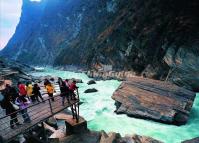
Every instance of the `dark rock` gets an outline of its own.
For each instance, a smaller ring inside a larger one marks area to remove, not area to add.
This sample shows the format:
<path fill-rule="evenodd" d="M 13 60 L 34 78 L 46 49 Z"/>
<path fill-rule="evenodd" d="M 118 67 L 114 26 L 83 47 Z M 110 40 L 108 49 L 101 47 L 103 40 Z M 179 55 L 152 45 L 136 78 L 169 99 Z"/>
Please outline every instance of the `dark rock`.
<path fill-rule="evenodd" d="M 76 134 L 74 134 L 67 137 L 63 139 L 62 139 L 61 143 L 99 143 L 101 135 L 100 132 L 90 131 L 87 132 L 82 134 L 74 135 Z"/>
<path fill-rule="evenodd" d="M 122 136 L 118 133 L 112 132 L 107 134 L 103 131 L 101 131 L 101 136 L 100 143 L 162 143 L 162 142 L 149 137 L 136 135 L 130 136 L 120 137 Z"/>
<path fill-rule="evenodd" d="M 94 88 L 90 89 L 88 89 L 83 92 L 85 93 L 91 93 L 99 91 L 98 90 Z"/>
<path fill-rule="evenodd" d="M 112 97 L 116 102 L 116 113 L 121 114 L 126 114 L 129 116 L 147 119 L 151 119 L 157 121 L 166 123 L 171 124 L 181 125 L 186 123 L 188 119 L 190 111 L 192 107 L 195 96 L 195 93 L 179 87 L 167 82 L 165 82 L 143 78 L 135 77 L 123 82 L 120 86 L 115 92 Z"/>
<path fill-rule="evenodd" d="M 79 134 L 73 134 L 65 138 L 61 139 L 61 143 L 95 143 L 162 143 L 162 142 L 149 137 L 135 135 L 131 136 L 120 137 L 122 136 L 118 133 L 113 132 L 109 133 L 107 133 L 103 131 L 99 132 L 93 131 L 89 131 Z"/>
<path fill-rule="evenodd" d="M 102 132 L 101 139 L 100 138 L 100 143 L 119 143 L 120 138 L 121 140 L 121 135 L 118 133 L 116 133 L 112 132 L 107 134 L 104 132 Z"/>
<path fill-rule="evenodd" d="M 163 143 L 163 142 L 156 140 L 152 138 L 143 136 L 136 135 L 135 134 L 132 138 L 135 143 Z"/>
<path fill-rule="evenodd" d="M 198 137 L 188 140 L 181 142 L 184 143 L 199 143 L 199 137 Z"/>
<path fill-rule="evenodd" d="M 76 83 L 82 83 L 84 82 L 80 79 L 77 79 L 73 78 L 69 80 L 74 81 L 76 81 Z"/>
<path fill-rule="evenodd" d="M 91 80 L 87 83 L 88 85 L 95 84 L 97 83 L 93 80 Z"/>

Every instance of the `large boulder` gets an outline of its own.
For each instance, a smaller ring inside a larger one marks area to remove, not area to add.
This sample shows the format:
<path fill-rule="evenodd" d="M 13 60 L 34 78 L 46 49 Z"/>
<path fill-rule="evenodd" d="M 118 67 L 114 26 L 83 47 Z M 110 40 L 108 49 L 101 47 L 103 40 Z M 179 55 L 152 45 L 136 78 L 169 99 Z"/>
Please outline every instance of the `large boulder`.
<path fill-rule="evenodd" d="M 94 88 L 90 89 L 88 89 L 83 92 L 85 93 L 91 93 L 99 91 L 98 90 Z"/>
<path fill-rule="evenodd" d="M 93 80 L 89 80 L 91 81 L 88 81 L 87 85 L 88 83 L 88 85 L 95 84 L 97 83 Z"/>
<path fill-rule="evenodd" d="M 195 93 L 167 82 L 165 82 L 143 78 L 134 77 L 123 82 L 120 86 L 114 93 L 112 97 L 116 102 L 116 113 L 121 114 L 126 114 L 130 116 L 147 119 L 151 119 L 157 121 L 166 123 L 171 124 L 181 125 L 186 123 L 188 119 L 190 111 L 192 107 L 195 96 Z"/>

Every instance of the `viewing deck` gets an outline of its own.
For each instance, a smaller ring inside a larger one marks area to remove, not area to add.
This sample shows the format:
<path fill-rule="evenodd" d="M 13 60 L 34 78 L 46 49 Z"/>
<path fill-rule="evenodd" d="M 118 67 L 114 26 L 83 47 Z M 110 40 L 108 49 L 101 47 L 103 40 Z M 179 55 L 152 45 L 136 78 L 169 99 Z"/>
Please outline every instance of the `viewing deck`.
<path fill-rule="evenodd" d="M 44 122 L 45 121 L 49 118 L 60 112 L 69 107 L 71 111 L 73 117 L 76 121 L 77 123 L 79 120 L 79 97 L 75 100 L 70 100 L 69 104 L 66 100 L 64 106 L 62 104 L 62 100 L 61 96 L 57 95 L 55 96 L 54 97 L 54 101 L 50 98 L 45 99 L 44 102 L 38 102 L 34 104 L 32 102 L 30 105 L 27 109 L 28 109 L 28 113 L 30 117 L 31 121 L 31 123 L 23 123 L 23 121 L 24 121 L 20 112 L 20 111 L 15 112 L 17 113 L 18 122 L 22 125 L 15 126 L 13 130 L 10 126 L 10 117 L 9 115 L 5 115 L 5 112 L 4 111 L 0 113 L 0 136 L 3 140 L 3 143 L 9 142 L 15 138 L 17 136 L 24 133 L 28 130 L 40 123 Z M 1 139 L 0 142 L 1 143 Z"/>

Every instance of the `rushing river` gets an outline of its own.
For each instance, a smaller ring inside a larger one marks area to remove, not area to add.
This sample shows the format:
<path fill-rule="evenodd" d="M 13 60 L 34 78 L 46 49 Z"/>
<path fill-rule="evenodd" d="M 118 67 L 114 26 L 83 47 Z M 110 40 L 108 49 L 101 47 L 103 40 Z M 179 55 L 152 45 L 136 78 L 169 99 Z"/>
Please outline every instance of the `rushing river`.
<path fill-rule="evenodd" d="M 189 121 L 186 125 L 180 126 L 168 125 L 156 122 L 146 120 L 127 117 L 126 115 L 116 115 L 114 112 L 115 108 L 114 104 L 114 100 L 111 99 L 112 94 L 117 88 L 121 82 L 115 80 L 101 81 L 97 81 L 97 84 L 91 85 L 86 84 L 90 79 L 86 75 L 82 73 L 78 73 L 49 69 L 45 69 L 45 71 L 43 72 L 32 73 L 33 75 L 38 76 L 42 76 L 49 75 L 58 76 L 64 78 L 73 78 L 82 79 L 84 83 L 78 84 L 81 101 L 85 102 L 80 106 L 80 115 L 84 117 L 88 121 L 88 125 L 89 129 L 98 131 L 103 130 L 107 132 L 119 132 L 121 135 L 130 134 L 146 135 L 162 141 L 166 143 L 179 143 L 184 140 L 190 139 L 195 137 L 199 137 L 199 94 L 197 95 L 191 112 Z M 95 88 L 99 91 L 95 93 L 88 93 L 86 94 L 82 92 L 89 88 Z"/>

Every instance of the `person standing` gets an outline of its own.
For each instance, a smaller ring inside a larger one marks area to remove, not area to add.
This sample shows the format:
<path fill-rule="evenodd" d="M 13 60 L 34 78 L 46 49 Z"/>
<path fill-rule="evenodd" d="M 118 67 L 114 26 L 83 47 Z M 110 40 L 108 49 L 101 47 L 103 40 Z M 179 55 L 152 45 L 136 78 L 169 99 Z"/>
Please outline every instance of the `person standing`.
<path fill-rule="evenodd" d="M 53 102 L 54 100 L 53 94 L 55 90 L 54 91 L 54 86 L 49 82 L 45 87 L 47 91 L 47 93 L 51 99 Z"/>
<path fill-rule="evenodd" d="M 68 90 L 68 88 L 65 83 L 62 79 L 63 78 L 58 78 L 58 82 L 60 89 L 60 95 L 62 98 L 62 106 L 64 106 L 65 99 L 66 97 L 69 104 Z"/>
<path fill-rule="evenodd" d="M 21 101 L 22 99 L 25 103 L 26 101 L 25 97 L 27 96 L 26 85 L 20 82 L 18 82 L 19 98 L 21 98 Z"/>
<path fill-rule="evenodd" d="M 75 90 L 79 89 L 78 88 L 76 85 L 76 81 L 74 79 L 73 82 L 71 84 L 69 88 L 70 92 L 71 99 L 75 100 L 76 99 L 75 95 L 76 97 Z"/>
<path fill-rule="evenodd" d="M 28 99 L 30 100 L 30 98 L 32 102 L 35 102 L 35 98 L 33 92 L 33 87 L 31 83 L 27 83 L 26 86 L 26 90 Z"/>
<path fill-rule="evenodd" d="M 34 96 L 38 102 L 40 102 L 39 99 L 40 98 L 44 103 L 44 100 L 42 96 L 41 97 L 40 88 L 38 85 L 38 84 L 35 83 L 33 87 L 33 92 Z"/>
<path fill-rule="evenodd" d="M 15 101 L 18 96 L 19 98 L 19 95 L 16 89 L 14 89 L 16 88 L 12 86 L 12 82 L 9 83 L 11 84 L 6 84 L 6 87 L 9 91 L 11 98 L 12 101 Z"/>
<path fill-rule="evenodd" d="M 30 117 L 28 113 L 27 108 L 29 103 L 28 102 L 28 98 L 26 98 L 26 102 L 23 101 L 22 98 L 17 98 L 15 102 L 15 104 L 16 104 L 20 107 L 20 111 L 24 120 L 24 123 L 30 123 L 31 121 Z"/>
<path fill-rule="evenodd" d="M 11 93 L 10 89 L 8 85 L 6 85 L 6 88 L 2 91 L 3 99 L 1 102 L 1 107 L 6 110 L 6 115 L 9 115 L 10 117 L 10 126 L 13 130 L 14 129 L 14 125 L 21 125 L 18 121 L 17 115 L 17 111 L 13 106 L 12 104 L 15 102 L 11 99 L 14 99 L 11 97 Z"/>
<path fill-rule="evenodd" d="M 44 86 L 46 87 L 50 82 L 48 79 L 44 79 Z"/>

